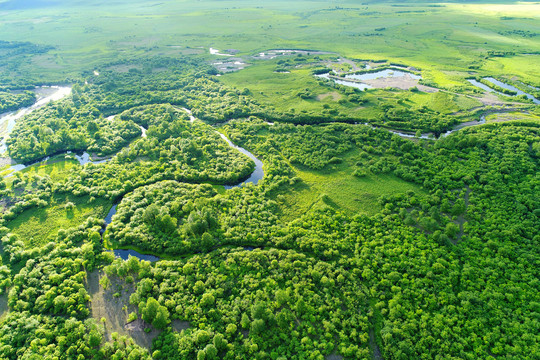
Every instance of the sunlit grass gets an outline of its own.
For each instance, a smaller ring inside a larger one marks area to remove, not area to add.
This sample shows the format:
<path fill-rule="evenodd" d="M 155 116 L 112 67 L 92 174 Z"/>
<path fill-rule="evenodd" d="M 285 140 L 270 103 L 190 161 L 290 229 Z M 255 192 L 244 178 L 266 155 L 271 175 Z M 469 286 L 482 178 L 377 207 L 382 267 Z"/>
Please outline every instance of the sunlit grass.
<path fill-rule="evenodd" d="M 26 210 L 14 219 L 8 222 L 6 226 L 10 229 L 10 232 L 17 235 L 29 248 L 45 244 L 61 229 L 66 229 L 78 226 L 91 216 L 95 218 L 104 218 L 111 207 L 110 201 L 103 199 L 96 199 L 90 203 L 90 196 L 77 197 L 62 195 L 55 195 L 52 202 L 49 206 L 41 208 L 35 207 Z M 72 202 L 75 206 L 70 209 L 65 207 L 68 202 Z"/>
<path fill-rule="evenodd" d="M 280 197 L 284 220 L 291 221 L 310 210 L 322 206 L 330 206 L 350 214 L 365 214 L 372 215 L 382 210 L 378 200 L 381 195 L 387 195 L 405 193 L 410 190 L 422 195 L 425 191 L 418 185 L 404 181 L 391 174 L 372 174 L 362 177 L 353 176 L 356 151 L 351 151 L 344 156 L 344 161 L 340 164 L 329 165 L 320 171 L 312 170 L 302 167 L 294 167 L 295 174 L 303 180 Z"/>

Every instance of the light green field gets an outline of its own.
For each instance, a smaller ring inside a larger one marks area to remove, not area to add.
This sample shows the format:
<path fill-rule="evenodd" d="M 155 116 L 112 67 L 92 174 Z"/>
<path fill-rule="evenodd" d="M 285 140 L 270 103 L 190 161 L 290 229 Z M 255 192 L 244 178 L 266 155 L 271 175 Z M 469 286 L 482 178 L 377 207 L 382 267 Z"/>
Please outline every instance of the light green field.
<path fill-rule="evenodd" d="M 78 226 L 91 216 L 95 218 L 104 218 L 111 207 L 111 203 L 107 200 L 101 199 L 97 199 L 90 203 L 88 196 L 80 197 L 69 197 L 56 195 L 52 204 L 44 208 L 39 208 L 35 207 L 25 211 L 13 220 L 6 224 L 11 233 L 18 235 L 21 240 L 23 240 L 28 247 L 32 247 L 42 245 L 48 242 L 51 236 L 55 236 L 60 229 L 67 229 Z M 65 205 L 69 200 L 76 205 L 72 210 L 66 210 Z"/>
<path fill-rule="evenodd" d="M 441 112 L 442 113 L 451 113 L 463 110 L 468 110 L 477 107 L 482 106 L 482 103 L 478 100 L 463 96 L 451 94 L 444 92 L 439 92 L 435 93 L 413 93 L 407 96 L 402 96 L 412 104 L 414 104 L 413 109 L 422 107 L 424 106 L 432 110 Z"/>
<path fill-rule="evenodd" d="M 20 171 L 21 175 L 33 176 L 31 175 L 45 176 L 49 176 L 53 182 L 56 182 L 64 179 L 72 168 L 80 168 L 78 161 L 74 160 L 68 160 L 52 159 L 48 161 L 43 163 L 30 166 Z M 12 183 L 13 177 L 11 177 L 6 179 L 8 185 Z"/>
<path fill-rule="evenodd" d="M 312 170 L 304 168 L 294 167 L 296 175 L 303 180 L 281 197 L 284 220 L 288 221 L 298 218 L 303 214 L 312 209 L 327 205 L 350 214 L 363 214 L 372 215 L 380 211 L 381 207 L 378 203 L 378 198 L 383 195 L 405 193 L 410 190 L 418 194 L 424 194 L 424 190 L 416 184 L 407 182 L 389 174 L 370 174 L 361 178 L 353 176 L 356 151 L 352 151 L 347 154 L 341 164 L 330 165 L 319 171 Z"/>
<path fill-rule="evenodd" d="M 531 114 L 519 112 L 510 112 L 506 113 L 498 113 L 490 114 L 486 116 L 486 123 L 499 122 L 503 122 L 517 120 L 540 120 L 540 115 Z"/>
<path fill-rule="evenodd" d="M 463 82 L 472 64 L 481 74 L 504 75 L 509 68 L 512 74 L 536 84 L 540 83 L 540 74 L 520 66 L 519 62 L 534 63 L 519 56 L 486 59 L 487 50 L 511 51 L 520 54 L 540 51 L 540 43 L 537 38 L 523 37 L 509 31 L 518 30 L 539 32 L 540 3 L 517 3 L 510 5 L 476 4 L 444 4 L 411 3 L 399 9 L 389 3 L 371 2 L 350 2 L 341 4 L 313 1 L 190 1 L 138 1 L 106 3 L 75 1 L 23 11 L 21 4 L 8 11 L 0 7 L 3 21 L 0 25 L 3 40 L 18 40 L 58 46 L 55 50 L 35 58 L 26 71 L 57 77 L 55 73 L 74 74 L 81 70 L 91 71 L 105 61 L 117 59 L 119 55 L 138 56 L 145 53 L 177 55 L 202 47 L 204 53 L 210 46 L 221 50 L 238 49 L 243 56 L 274 48 L 317 49 L 336 52 L 346 57 L 364 59 L 385 59 L 411 65 L 423 70 L 426 78 L 446 88 L 468 85 Z"/>
<path fill-rule="evenodd" d="M 371 89 L 358 93 L 367 102 L 361 105 L 345 101 L 348 97 L 342 91 L 325 86 L 319 85 L 318 79 L 311 73 L 311 69 L 316 68 L 317 64 L 305 65 L 297 69 L 292 69 L 290 73 L 275 73 L 276 61 L 257 61 L 252 66 L 240 71 L 226 74 L 220 78 L 222 82 L 230 86 L 241 89 L 245 87 L 251 91 L 251 95 L 261 103 L 285 111 L 294 111 L 298 113 L 304 111 L 309 111 L 320 114 L 326 105 L 329 110 L 336 109 L 343 115 L 367 119 L 375 119 L 383 114 L 380 105 L 385 104 L 391 104 L 396 107 L 414 110 L 423 107 L 446 114 L 482 106 L 481 102 L 466 96 L 448 93 L 443 91 L 434 93 L 403 91 L 390 91 L 382 89 Z M 299 98 L 298 93 L 308 88 L 314 96 L 309 99 Z"/>
<path fill-rule="evenodd" d="M 246 69 L 233 73 L 226 74 L 220 78 L 225 84 L 238 88 L 246 87 L 251 91 L 251 95 L 259 102 L 283 111 L 293 111 L 297 113 L 304 111 L 310 111 L 319 114 L 325 110 L 324 105 L 329 106 L 329 110 L 337 108 L 341 114 L 352 116 L 361 116 L 365 118 L 374 118 L 382 112 L 373 105 L 378 101 L 373 95 L 366 93 L 362 96 L 373 101 L 366 106 L 362 106 L 348 102 L 341 104 L 337 102 L 341 99 L 346 99 L 347 96 L 332 88 L 320 85 L 316 77 L 312 75 L 310 67 L 295 69 L 288 73 L 275 73 L 276 63 L 272 61 L 259 61 Z M 308 99 L 302 99 L 297 93 L 306 89 L 310 90 L 314 97 Z"/>

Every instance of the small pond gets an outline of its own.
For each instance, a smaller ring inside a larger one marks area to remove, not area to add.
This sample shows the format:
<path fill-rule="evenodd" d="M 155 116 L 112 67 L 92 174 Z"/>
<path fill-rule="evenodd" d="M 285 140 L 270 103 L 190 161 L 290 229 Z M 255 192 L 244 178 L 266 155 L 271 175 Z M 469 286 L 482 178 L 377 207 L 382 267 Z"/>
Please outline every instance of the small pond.
<path fill-rule="evenodd" d="M 419 80 L 423 78 L 419 75 L 408 72 L 398 70 L 390 69 L 386 69 L 380 71 L 361 74 L 354 74 L 345 76 L 346 79 L 363 80 L 372 80 L 380 78 L 395 78 L 409 76 L 413 79 Z"/>
<path fill-rule="evenodd" d="M 332 76 L 328 73 L 315 75 L 317 77 L 328 79 L 332 80 L 338 84 L 342 85 L 356 88 L 362 90 L 370 89 L 374 87 L 361 81 L 366 81 L 379 79 L 384 78 L 390 78 L 409 77 L 415 80 L 419 80 L 423 78 L 419 75 L 414 74 L 409 72 L 392 69 L 386 69 L 378 71 L 359 74 L 353 74 L 345 75 L 345 77 L 338 77 Z"/>
<path fill-rule="evenodd" d="M 372 86 L 362 83 L 343 80 L 333 78 L 332 79 L 328 73 L 326 74 L 319 74 L 314 76 L 318 77 L 332 80 L 336 83 L 345 86 L 353 87 L 359 89 L 363 91 L 364 90 L 373 88 Z"/>

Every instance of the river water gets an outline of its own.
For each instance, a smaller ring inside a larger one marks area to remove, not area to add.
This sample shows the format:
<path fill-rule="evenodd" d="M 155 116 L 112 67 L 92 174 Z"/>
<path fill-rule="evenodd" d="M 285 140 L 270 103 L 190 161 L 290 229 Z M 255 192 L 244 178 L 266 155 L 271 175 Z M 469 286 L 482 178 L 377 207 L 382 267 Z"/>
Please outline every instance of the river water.
<path fill-rule="evenodd" d="M 532 100 L 534 104 L 540 104 L 540 100 L 539 100 L 532 95 L 525 92 L 513 86 L 500 81 L 494 78 L 490 77 L 483 78 L 495 85 L 508 90 L 515 91 L 518 95 L 512 95 L 506 94 L 499 92 L 492 88 L 474 79 L 467 79 L 471 84 L 486 91 L 498 94 L 499 95 L 511 97 L 521 95 L 525 95 L 528 99 Z"/>
<path fill-rule="evenodd" d="M 516 87 L 509 85 L 491 77 L 486 77 L 485 80 L 486 80 L 505 89 L 517 92 L 517 95 L 525 95 L 528 99 L 532 100 L 534 104 L 540 104 L 540 101 L 530 94 L 524 92 Z"/>
<path fill-rule="evenodd" d="M 349 81 L 339 79 L 331 78 L 329 73 L 324 74 L 319 74 L 315 75 L 316 77 L 323 78 L 334 81 L 336 83 L 345 86 L 356 88 L 363 91 L 363 90 L 370 89 L 373 87 L 367 84 Z"/>
<path fill-rule="evenodd" d="M 353 74 L 347 75 L 343 78 L 339 78 L 331 77 L 329 73 L 315 75 L 316 77 L 328 79 L 333 81 L 338 84 L 359 89 L 363 91 L 364 90 L 374 88 L 371 85 L 360 82 L 361 81 L 372 80 L 380 78 L 395 78 L 408 76 L 416 80 L 422 79 L 421 75 L 417 75 L 409 72 L 392 69 L 379 70 L 381 71 L 362 73 L 364 74 Z M 353 80 L 355 81 L 347 81 L 347 79 Z"/>
<path fill-rule="evenodd" d="M 256 166 L 250 177 L 241 183 L 234 185 L 225 185 L 225 189 L 231 189 L 236 187 L 240 187 L 244 184 L 252 183 L 256 185 L 263 177 L 264 175 L 263 167 L 263 163 L 252 154 L 252 153 L 241 147 L 237 146 L 230 141 L 224 134 L 220 133 L 221 138 L 226 141 L 228 145 L 246 155 L 254 161 Z"/>
<path fill-rule="evenodd" d="M 0 154 L 4 154 L 7 150 L 6 142 L 6 138 L 12 131 L 17 120 L 48 104 L 50 102 L 59 100 L 67 96 L 71 93 L 71 87 L 61 86 L 42 86 L 44 87 L 39 87 L 34 90 L 37 96 L 37 101 L 32 105 L 28 107 L 22 108 L 16 111 L 5 113 L 0 115 L 0 128 L 6 128 L 5 132 L 6 134 L 0 145 Z"/>
<path fill-rule="evenodd" d="M 224 185 L 225 189 L 230 189 L 243 186 L 246 184 L 251 183 L 256 185 L 264 176 L 263 163 L 250 152 L 247 150 L 234 144 L 224 135 L 224 134 L 217 132 L 220 136 L 228 145 L 246 155 L 255 162 L 255 169 L 247 180 L 234 185 Z M 160 258 L 153 255 L 143 254 L 131 249 L 115 249 L 111 250 L 115 256 L 127 260 L 131 255 L 141 260 L 153 262 L 160 260 Z M 111 223 L 113 217 L 117 211 L 117 204 L 113 205 L 105 218 L 105 225 L 101 232 L 103 236 L 107 226 Z M 194 122 L 196 119 L 188 108 L 181 108 L 187 112 L 190 117 L 190 122 Z"/>

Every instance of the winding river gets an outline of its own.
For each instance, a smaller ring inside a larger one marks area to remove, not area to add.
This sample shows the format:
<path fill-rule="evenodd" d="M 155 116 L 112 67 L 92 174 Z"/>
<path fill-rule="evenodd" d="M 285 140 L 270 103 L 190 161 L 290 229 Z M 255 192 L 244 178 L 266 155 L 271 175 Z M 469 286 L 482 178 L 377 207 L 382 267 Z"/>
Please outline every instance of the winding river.
<path fill-rule="evenodd" d="M 511 95 L 502 93 L 494 89 L 489 86 L 474 79 L 467 79 L 471 84 L 488 92 L 496 93 L 498 95 L 510 97 L 523 95 L 532 101 L 536 105 L 540 104 L 540 100 L 536 98 L 532 95 L 523 91 L 518 88 L 500 81 L 492 77 L 485 77 L 484 79 L 493 84 L 502 88 L 512 91 L 516 92 L 516 95 Z M 532 89 L 537 89 L 531 86 L 530 86 Z"/>
<path fill-rule="evenodd" d="M 439 138 L 436 138 L 433 133 L 422 133 L 419 138 L 415 134 L 407 132 L 403 132 L 391 129 L 384 129 L 401 137 L 408 138 L 417 138 L 431 140 L 436 140 L 445 137 L 462 129 L 469 127 L 485 124 L 486 122 L 485 114 L 481 115 L 479 120 L 475 120 L 461 123 L 456 125 L 455 127 L 449 130 L 444 133 L 440 134 Z M 507 111 L 497 111 L 502 113 Z M 377 128 L 372 126 L 371 126 L 373 128 Z M 364 124 L 369 125 L 370 124 Z"/>
<path fill-rule="evenodd" d="M 29 113 L 45 105 L 51 101 L 58 100 L 70 94 L 72 88 L 66 87 L 56 87 L 54 93 L 42 98 L 33 105 L 27 108 L 23 108 L 16 112 L 6 114 L 0 117 L 1 122 L 9 121 L 10 126 L 7 128 L 12 130 L 16 120 Z M 225 135 L 216 131 L 220 136 L 228 145 L 246 155 L 255 162 L 255 168 L 249 178 L 235 185 L 226 185 L 225 188 L 230 189 L 243 186 L 246 184 L 257 184 L 264 176 L 263 163 L 249 151 L 232 143 Z M 122 249 L 110 250 L 118 257 L 126 260 L 130 256 L 134 256 L 141 260 L 146 260 L 151 262 L 160 260 L 158 256 L 142 254 L 134 250 Z M 485 124 L 485 115 L 481 115 L 480 120 L 463 123 L 458 125 L 453 129 L 441 135 L 443 137 L 467 127 Z M 87 152 L 83 152 L 81 155 L 73 154 L 74 158 L 82 165 L 89 163 L 97 164 L 105 162 L 112 158 L 107 158 L 93 161 Z M 50 159 L 49 156 L 36 162 L 29 164 L 18 164 L 10 166 L 13 172 L 6 176 L 11 176 L 16 172 L 33 165 L 40 164 Z M 117 210 L 117 204 L 114 204 L 105 218 L 105 223 L 101 231 L 102 236 L 106 230 Z M 385 129 L 391 132 L 402 137 L 415 138 L 414 134 L 389 129 Z M 182 108 L 189 116 L 191 124 L 196 120 L 191 111 L 186 108 Z M 422 134 L 420 138 L 429 139 L 434 139 L 432 134 Z M 141 126 L 142 137 L 146 137 L 146 129 Z M 107 118 L 112 120 L 115 116 L 111 116 Z M 68 150 L 65 154 L 72 154 Z"/>
<path fill-rule="evenodd" d="M 263 163 L 249 151 L 232 143 L 225 135 L 216 131 L 220 136 L 228 145 L 249 157 L 251 159 L 255 162 L 255 168 L 249 178 L 235 185 L 226 185 L 224 186 L 227 190 L 238 187 L 242 187 L 246 184 L 251 183 L 256 185 L 264 176 Z M 137 257 L 138 259 L 153 262 L 160 260 L 160 258 L 154 255 L 142 254 L 132 249 L 116 249 L 111 250 L 115 256 L 127 260 L 131 256 Z M 117 213 L 117 204 L 114 204 L 105 218 L 105 224 L 101 231 L 102 236 L 105 232 L 107 227 L 112 221 L 113 216 Z M 196 119 L 188 108 L 180 108 L 184 110 L 189 116 L 192 124 Z M 245 250 L 252 250 L 248 246 Z M 143 132 L 143 136 L 145 136 L 145 132 Z"/>

